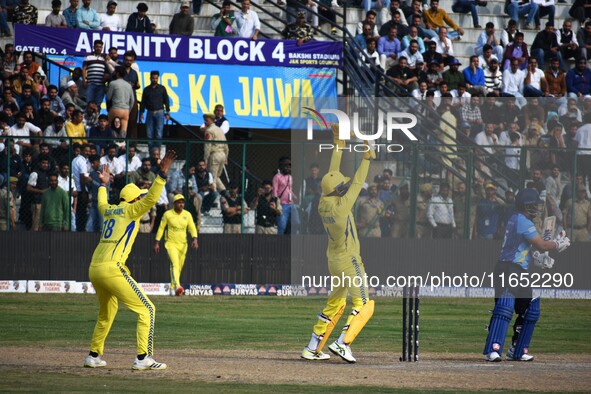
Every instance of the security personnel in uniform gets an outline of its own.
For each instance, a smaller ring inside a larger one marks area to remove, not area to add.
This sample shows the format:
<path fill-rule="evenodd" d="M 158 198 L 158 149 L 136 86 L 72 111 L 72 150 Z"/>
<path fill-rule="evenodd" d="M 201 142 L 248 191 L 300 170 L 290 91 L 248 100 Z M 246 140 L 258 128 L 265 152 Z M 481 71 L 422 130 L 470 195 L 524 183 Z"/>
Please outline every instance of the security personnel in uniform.
<path fill-rule="evenodd" d="M 229 153 L 229 149 L 227 143 L 206 143 L 204 149 L 204 159 L 207 164 L 209 170 L 213 175 L 217 192 L 223 195 L 225 194 L 225 187 L 220 178 L 225 164 L 227 164 L 227 158 Z M 225 134 L 221 128 L 215 125 L 215 116 L 212 114 L 204 114 L 205 132 L 205 141 L 216 141 L 225 142 L 226 140 Z"/>

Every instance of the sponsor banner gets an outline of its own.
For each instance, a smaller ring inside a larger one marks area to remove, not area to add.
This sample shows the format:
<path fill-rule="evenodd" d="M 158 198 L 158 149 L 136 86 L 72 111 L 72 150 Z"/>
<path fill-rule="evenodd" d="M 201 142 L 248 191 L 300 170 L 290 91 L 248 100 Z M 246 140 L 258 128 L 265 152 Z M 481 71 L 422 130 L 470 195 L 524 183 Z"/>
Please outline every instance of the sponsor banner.
<path fill-rule="evenodd" d="M 298 285 L 281 285 L 283 286 L 278 286 L 276 296 L 281 297 L 291 297 L 308 296 L 308 291 L 304 286 Z"/>
<path fill-rule="evenodd" d="M 35 280 L 31 280 L 27 282 L 27 291 L 30 293 L 67 293 L 71 292 L 72 288 L 72 284 L 77 283 L 74 281 L 57 281 L 59 280 L 51 281 Z"/>
<path fill-rule="evenodd" d="M 169 295 L 170 289 L 170 284 L 168 283 L 139 283 L 139 284 L 147 295 Z"/>
<path fill-rule="evenodd" d="M 10 280 L 0 280 L 0 292 L 5 293 L 3 292 L 12 293 L 25 293 L 27 290 L 27 281 L 25 280 L 18 280 L 14 281 Z"/>
<path fill-rule="evenodd" d="M 141 88 L 137 90 L 138 100 L 142 100 L 143 87 L 150 85 L 150 70 L 160 71 L 160 82 L 167 90 L 170 101 L 171 116 L 182 124 L 202 124 L 204 113 L 213 113 L 216 104 L 222 104 L 225 109 L 225 115 L 232 128 L 288 129 L 292 127 L 292 119 L 300 116 L 303 107 L 314 107 L 315 97 L 336 97 L 336 70 L 327 68 L 323 69 L 252 66 L 246 67 L 227 65 L 218 65 L 214 67 L 204 64 L 184 64 L 180 68 L 178 63 L 162 61 L 137 61 Z M 52 56 L 53 61 L 72 68 L 81 66 L 83 58 Z M 59 86 L 59 72 L 52 72 L 50 82 Z M 103 102 L 103 113 L 107 109 Z"/>
<path fill-rule="evenodd" d="M 314 41 L 298 46 L 296 40 L 261 40 L 255 41 L 248 39 L 224 37 L 202 37 L 102 31 L 98 30 L 65 29 L 31 25 L 17 24 L 15 28 L 15 49 L 20 52 L 25 50 L 52 55 L 84 55 L 92 53 L 94 40 L 103 40 L 105 52 L 111 47 L 118 47 L 120 55 L 129 50 L 135 50 L 138 60 L 151 60 L 155 61 L 212 64 L 218 65 L 223 64 L 233 65 L 291 67 L 323 67 L 337 68 L 342 66 L 342 43 L 335 41 Z"/>
<path fill-rule="evenodd" d="M 185 290 L 184 295 L 191 296 L 214 296 L 213 284 L 182 284 Z"/>

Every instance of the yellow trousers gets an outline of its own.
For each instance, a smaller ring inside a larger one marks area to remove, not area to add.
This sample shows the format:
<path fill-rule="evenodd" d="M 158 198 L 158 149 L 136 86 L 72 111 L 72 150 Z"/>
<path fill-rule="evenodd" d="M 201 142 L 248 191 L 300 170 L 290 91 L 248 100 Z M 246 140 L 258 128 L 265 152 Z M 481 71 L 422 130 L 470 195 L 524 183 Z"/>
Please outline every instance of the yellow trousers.
<path fill-rule="evenodd" d="M 317 323 L 313 328 L 313 332 L 320 336 L 325 334 L 328 325 L 336 314 L 346 302 L 347 294 L 351 295 L 352 307 L 352 311 L 347 320 L 342 332 L 346 332 L 351 321 L 357 313 L 369 300 L 368 288 L 364 266 L 361 260 L 360 256 L 352 256 L 345 259 L 329 261 L 328 267 L 331 276 L 335 278 L 333 282 L 333 287 L 326 306 L 319 316 Z"/>
<path fill-rule="evenodd" d="M 104 344 L 118 310 L 118 301 L 120 301 L 132 311 L 138 315 L 137 326 L 137 354 L 146 354 L 151 357 L 153 353 L 153 343 L 155 316 L 155 307 L 146 295 L 143 290 L 131 276 L 128 269 L 124 264 L 114 262 L 91 264 L 89 271 L 89 277 L 95 289 L 99 302 L 99 312 L 97 322 L 93 334 L 89 351 L 95 352 L 102 356 L 104 349 Z"/>
<path fill-rule="evenodd" d="M 180 277 L 185 261 L 188 248 L 188 243 L 181 244 L 177 243 L 166 242 L 165 247 L 168 253 L 170 261 L 170 266 L 171 288 L 176 290 L 180 285 Z"/>

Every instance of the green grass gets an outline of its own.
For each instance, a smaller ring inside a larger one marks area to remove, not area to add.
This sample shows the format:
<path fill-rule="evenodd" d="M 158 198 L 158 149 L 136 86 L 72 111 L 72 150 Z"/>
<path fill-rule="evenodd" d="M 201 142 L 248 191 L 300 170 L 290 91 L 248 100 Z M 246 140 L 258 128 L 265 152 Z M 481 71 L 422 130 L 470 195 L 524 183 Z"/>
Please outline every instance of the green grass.
<path fill-rule="evenodd" d="M 258 350 L 279 349 L 296 352 L 307 342 L 317 314 L 325 304 L 326 298 L 224 297 L 151 297 L 157 308 L 156 323 L 156 350 L 193 349 L 249 349 Z M 95 324 L 98 304 L 94 295 L 78 295 L 0 294 L 0 349 L 7 346 L 87 348 Z M 175 380 L 162 376 L 120 376 L 82 375 L 65 371 L 56 374 L 41 370 L 34 375 L 14 365 L 2 365 L 0 360 L 0 391 L 32 391 L 45 392 L 58 391 L 151 392 L 196 391 L 196 383 L 200 392 L 232 392 L 251 393 L 302 392 L 303 387 L 296 385 L 272 385 L 202 382 Z M 445 299 L 423 298 L 421 302 L 420 341 L 422 352 L 453 353 L 481 353 L 486 336 L 484 327 L 488 322 L 493 301 L 489 299 Z M 587 300 L 542 300 L 542 315 L 537 327 L 532 345 L 537 353 L 560 353 L 591 354 L 588 329 L 591 325 L 591 302 Z M 355 343 L 355 348 L 361 351 L 392 352 L 394 359 L 401 351 L 401 299 L 377 298 L 374 316 Z M 105 347 L 111 351 L 119 347 L 128 351 L 135 348 L 135 315 L 121 305 Z M 396 390 L 380 387 L 363 387 L 363 392 L 413 392 L 407 389 Z M 322 386 L 319 381 L 319 386 L 306 386 L 306 391 L 323 392 L 334 392 L 336 387 Z M 339 387 L 338 392 L 360 392 L 360 387 Z"/>

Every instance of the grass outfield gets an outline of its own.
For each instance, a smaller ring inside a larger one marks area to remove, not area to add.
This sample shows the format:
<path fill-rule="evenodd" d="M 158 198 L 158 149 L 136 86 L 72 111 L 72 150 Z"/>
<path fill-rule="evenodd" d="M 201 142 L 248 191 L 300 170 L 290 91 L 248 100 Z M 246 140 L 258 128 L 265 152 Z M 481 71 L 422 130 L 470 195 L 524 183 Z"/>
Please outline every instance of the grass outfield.
<path fill-rule="evenodd" d="M 157 309 L 155 342 L 156 356 L 161 349 L 172 350 L 196 349 L 207 350 L 278 350 L 299 353 L 308 340 L 315 317 L 325 303 L 326 298 L 230 297 L 154 297 L 152 299 Z M 98 304 L 94 295 L 0 294 L 0 348 L 14 347 L 87 349 L 96 318 Z M 421 299 L 420 341 L 421 351 L 429 353 L 481 353 L 486 335 L 484 328 L 490 316 L 492 299 L 446 299 L 425 298 Z M 532 353 L 591 354 L 588 329 L 591 325 L 591 300 L 556 300 L 544 299 L 542 303 L 542 314 L 531 345 Z M 401 345 L 401 299 L 377 298 L 375 315 L 355 343 L 354 350 L 369 352 L 391 352 L 393 361 L 399 356 Z M 116 353 L 118 348 L 132 353 L 135 348 L 135 315 L 121 306 L 106 345 L 106 354 Z M 39 391 L 53 391 L 65 387 L 72 387 L 72 381 L 77 380 L 76 390 L 83 391 L 92 390 L 100 380 L 100 375 L 81 380 L 65 372 L 59 376 L 41 373 L 36 375 L 43 383 Z M 262 392 L 301 392 L 297 385 L 235 385 L 227 383 L 201 383 L 199 391 Z M 24 370 L 17 370 L 0 362 L 0 391 L 7 390 L 12 391 L 22 382 L 31 381 L 31 376 Z M 152 391 L 150 380 L 114 376 L 119 391 Z M 171 391 L 189 389 L 188 383 L 175 381 L 166 389 Z M 79 354 L 80 363 L 86 353 Z M 328 391 L 319 386 L 316 391 Z"/>

